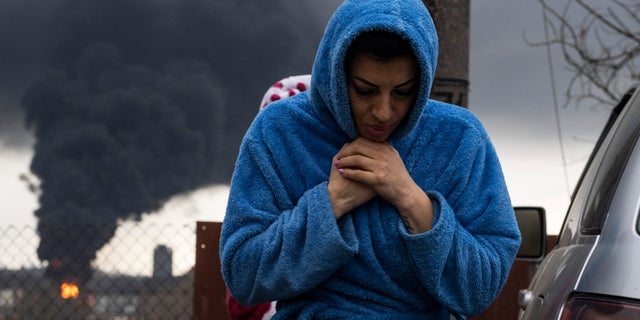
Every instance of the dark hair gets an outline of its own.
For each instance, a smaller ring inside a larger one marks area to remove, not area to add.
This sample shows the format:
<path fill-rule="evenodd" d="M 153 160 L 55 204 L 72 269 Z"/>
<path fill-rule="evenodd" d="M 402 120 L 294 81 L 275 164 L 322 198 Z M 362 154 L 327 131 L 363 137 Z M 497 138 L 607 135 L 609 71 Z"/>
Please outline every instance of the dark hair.
<path fill-rule="evenodd" d="M 378 59 L 386 60 L 405 55 L 414 56 L 414 52 L 409 41 L 394 33 L 386 31 L 369 31 L 361 34 L 352 42 L 346 54 L 345 61 L 345 68 L 349 66 L 354 55 L 358 53 L 367 53 Z"/>

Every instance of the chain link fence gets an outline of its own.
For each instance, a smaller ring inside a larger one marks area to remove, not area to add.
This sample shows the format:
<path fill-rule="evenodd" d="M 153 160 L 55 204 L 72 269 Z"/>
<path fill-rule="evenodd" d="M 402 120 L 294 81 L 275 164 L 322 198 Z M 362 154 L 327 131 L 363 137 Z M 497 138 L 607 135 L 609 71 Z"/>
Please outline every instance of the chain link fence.
<path fill-rule="evenodd" d="M 0 226 L 0 320 L 11 319 L 109 319 L 113 320 L 154 319 L 192 319 L 193 307 L 193 284 L 196 243 L 196 222 L 191 225 L 152 225 L 140 223 L 123 223 L 119 225 L 113 238 L 96 253 L 96 257 L 91 264 L 91 277 L 83 283 L 68 283 L 52 277 L 46 271 L 54 262 L 40 261 L 36 253 L 40 240 L 34 227 Z M 93 232 L 77 231 L 85 237 L 91 237 Z M 91 240 L 83 238 L 76 241 Z"/>

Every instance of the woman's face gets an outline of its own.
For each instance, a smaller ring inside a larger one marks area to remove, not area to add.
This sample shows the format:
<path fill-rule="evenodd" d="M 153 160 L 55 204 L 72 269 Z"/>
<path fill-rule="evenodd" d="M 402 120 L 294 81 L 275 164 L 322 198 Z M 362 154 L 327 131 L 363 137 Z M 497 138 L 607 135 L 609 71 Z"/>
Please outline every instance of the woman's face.
<path fill-rule="evenodd" d="M 401 56 L 387 60 L 381 60 L 365 53 L 356 53 L 352 58 L 348 75 L 348 91 L 352 114 L 360 136 L 378 142 L 386 141 L 396 127 L 398 127 L 413 106 L 417 95 L 419 84 L 417 63 L 412 56 Z"/>

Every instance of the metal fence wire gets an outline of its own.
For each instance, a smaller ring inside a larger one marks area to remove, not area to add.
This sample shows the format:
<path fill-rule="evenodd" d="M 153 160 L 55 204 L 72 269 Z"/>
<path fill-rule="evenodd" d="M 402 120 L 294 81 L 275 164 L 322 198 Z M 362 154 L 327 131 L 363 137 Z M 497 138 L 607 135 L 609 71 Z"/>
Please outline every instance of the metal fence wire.
<path fill-rule="evenodd" d="M 55 252 L 64 253 L 64 259 L 40 260 L 37 255 L 40 239 L 34 227 L 0 226 L 0 320 L 11 319 L 108 319 L 112 320 L 157 319 L 192 319 L 193 309 L 193 283 L 196 243 L 196 222 L 191 225 L 153 225 L 138 223 L 123 223 L 118 225 L 112 238 L 96 252 L 88 267 L 89 275 L 82 278 L 62 276 L 55 271 L 68 265 L 67 270 L 84 270 L 74 259 L 74 250 L 81 248 L 83 243 L 91 243 L 94 237 L 100 236 L 101 226 L 77 226 L 69 236 L 82 235 L 72 239 L 73 249 L 66 240 L 64 244 L 48 243 L 46 247 L 55 248 Z"/>

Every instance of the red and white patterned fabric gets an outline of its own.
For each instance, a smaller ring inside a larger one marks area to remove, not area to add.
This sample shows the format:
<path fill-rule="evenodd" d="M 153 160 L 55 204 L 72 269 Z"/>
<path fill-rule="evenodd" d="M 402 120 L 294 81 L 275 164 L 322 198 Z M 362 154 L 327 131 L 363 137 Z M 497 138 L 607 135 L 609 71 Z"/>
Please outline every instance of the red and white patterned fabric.
<path fill-rule="evenodd" d="M 232 296 L 227 289 L 226 296 L 226 309 L 229 319 L 234 320 L 270 320 L 275 313 L 275 300 L 274 302 L 251 305 L 246 306 L 241 304 L 236 300 Z"/>
<path fill-rule="evenodd" d="M 305 91 L 309 89 L 311 76 L 309 75 L 300 75 L 296 76 L 291 76 L 283 79 L 277 82 L 270 87 L 265 94 L 260 104 L 260 109 L 262 109 L 272 102 L 294 96 L 299 93 Z"/>

